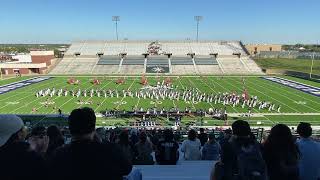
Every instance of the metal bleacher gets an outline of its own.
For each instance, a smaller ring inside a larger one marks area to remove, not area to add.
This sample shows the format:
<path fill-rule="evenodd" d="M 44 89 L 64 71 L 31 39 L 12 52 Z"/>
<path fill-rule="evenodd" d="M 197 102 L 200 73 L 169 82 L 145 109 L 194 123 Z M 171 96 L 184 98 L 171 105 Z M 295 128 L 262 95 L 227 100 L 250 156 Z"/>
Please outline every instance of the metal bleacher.
<path fill-rule="evenodd" d="M 181 57 L 183 56 L 173 56 L 169 59 L 171 60 L 171 64 L 174 65 L 193 65 L 193 62 L 191 57 L 187 56 Z"/>
<path fill-rule="evenodd" d="M 150 65 L 168 65 L 168 57 L 166 56 L 148 56 L 147 59 L 147 64 Z"/>
<path fill-rule="evenodd" d="M 147 68 L 154 66 L 162 66 L 170 69 L 168 73 L 177 74 L 246 74 L 264 74 L 256 63 L 247 55 L 244 48 L 239 41 L 202 41 L 196 42 L 188 40 L 184 41 L 128 41 L 124 41 L 83 41 L 75 42 L 70 46 L 63 59 L 51 70 L 50 74 L 138 74 L 145 73 Z M 263 51 L 260 56 L 264 56 Z M 150 50 L 158 50 L 154 52 Z M 145 57 L 148 53 L 149 55 Z"/>
<path fill-rule="evenodd" d="M 137 56 L 125 56 L 123 59 L 122 65 L 144 65 L 145 60 L 145 56 L 139 55 L 135 55 Z"/>
<path fill-rule="evenodd" d="M 121 58 L 119 56 L 111 55 L 103 55 L 105 56 L 101 56 L 97 64 L 98 65 L 119 65 L 120 63 Z"/>
<path fill-rule="evenodd" d="M 194 59 L 196 65 L 218 65 L 218 63 L 214 57 L 212 56 L 195 56 Z"/>

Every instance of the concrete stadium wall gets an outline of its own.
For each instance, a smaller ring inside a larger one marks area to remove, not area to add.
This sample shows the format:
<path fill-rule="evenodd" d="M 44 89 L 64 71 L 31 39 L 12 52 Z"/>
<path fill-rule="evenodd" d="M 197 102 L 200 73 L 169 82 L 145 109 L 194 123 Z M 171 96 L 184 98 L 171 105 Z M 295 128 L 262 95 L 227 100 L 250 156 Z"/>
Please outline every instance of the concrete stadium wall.
<path fill-rule="evenodd" d="M 253 55 L 258 53 L 262 51 L 282 51 L 282 45 L 274 44 L 248 44 L 250 45 L 245 45 L 245 47 L 251 55 Z"/>
<path fill-rule="evenodd" d="M 38 63 L 46 63 L 47 66 L 50 66 L 51 64 L 51 60 L 55 58 L 54 55 L 45 55 L 43 56 L 31 56 L 32 62 L 33 63 L 37 64 Z"/>

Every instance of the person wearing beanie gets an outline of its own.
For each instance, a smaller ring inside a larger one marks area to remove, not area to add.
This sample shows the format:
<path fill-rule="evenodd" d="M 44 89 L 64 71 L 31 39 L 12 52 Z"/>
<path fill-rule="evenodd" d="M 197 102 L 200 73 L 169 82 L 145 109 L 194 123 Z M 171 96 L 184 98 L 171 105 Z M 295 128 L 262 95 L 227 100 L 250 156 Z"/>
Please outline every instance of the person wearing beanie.
<path fill-rule="evenodd" d="M 96 117 L 94 112 L 91 108 L 85 107 L 84 108 L 74 109 L 71 113 L 68 119 L 69 129 L 72 136 L 71 144 L 66 145 L 59 148 L 55 151 L 52 159 L 50 169 L 52 172 L 53 179 L 105 179 L 119 180 L 130 173 L 132 168 L 132 164 L 125 154 L 116 144 L 106 143 L 101 143 L 100 141 L 96 141 L 95 136 L 95 131 Z"/>
<path fill-rule="evenodd" d="M 34 180 L 47 179 L 48 172 L 47 165 L 45 161 L 40 154 L 39 154 L 31 147 L 34 146 L 35 148 L 35 144 L 30 144 L 24 141 L 27 134 L 26 129 L 23 122 L 19 116 L 9 114 L 11 115 L 0 115 L 0 167 L 1 171 L 0 175 L 0 179 L 8 179 L 12 180 L 25 179 L 32 179 Z"/>

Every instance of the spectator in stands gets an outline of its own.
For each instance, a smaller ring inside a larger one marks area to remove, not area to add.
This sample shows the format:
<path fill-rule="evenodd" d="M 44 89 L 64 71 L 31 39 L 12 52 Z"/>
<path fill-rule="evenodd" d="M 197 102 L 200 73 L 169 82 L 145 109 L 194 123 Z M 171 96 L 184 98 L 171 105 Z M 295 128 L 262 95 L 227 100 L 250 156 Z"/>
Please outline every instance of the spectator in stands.
<path fill-rule="evenodd" d="M 300 152 L 299 167 L 299 171 L 300 179 L 303 180 L 320 179 L 320 155 L 319 157 L 320 151 L 320 143 L 315 141 L 310 137 L 312 134 L 312 129 L 310 124 L 302 122 L 298 125 L 297 130 L 298 134 L 300 135 L 300 139 L 297 141 L 297 145 Z"/>
<path fill-rule="evenodd" d="M 99 141 L 105 144 L 106 143 L 108 143 L 106 131 L 103 127 L 99 127 L 101 128 L 97 128 L 96 131 L 97 138 L 99 138 Z"/>
<path fill-rule="evenodd" d="M 264 149 L 263 155 L 267 165 L 268 173 L 270 180 L 279 180 L 277 179 L 286 180 L 295 180 L 299 179 L 298 161 L 299 157 L 299 152 L 292 135 L 289 127 L 283 124 L 278 124 L 272 128 L 268 137 L 263 147 Z"/>
<path fill-rule="evenodd" d="M 150 139 L 153 145 L 156 146 L 158 145 L 159 141 L 159 136 L 160 132 L 155 131 L 157 130 L 152 130 L 151 134 L 151 138 Z"/>
<path fill-rule="evenodd" d="M 160 140 L 157 146 L 156 155 L 155 154 L 157 162 L 157 163 L 161 165 L 176 165 L 177 162 L 179 158 L 179 150 L 178 152 L 179 147 L 178 143 L 174 140 L 174 136 L 172 130 L 168 129 L 166 129 L 163 133 L 163 140 Z"/>
<path fill-rule="evenodd" d="M 117 145 L 109 143 L 105 145 L 94 140 L 96 117 L 94 111 L 90 108 L 86 108 L 74 109 L 71 113 L 68 119 L 69 128 L 72 138 L 71 144 L 66 145 L 56 150 L 52 159 L 51 165 L 52 175 L 52 179 L 77 179 L 80 177 L 84 179 L 101 179 L 105 178 L 110 179 L 117 179 L 122 180 L 123 176 L 128 175 L 132 169 L 132 165 L 126 156 Z"/>
<path fill-rule="evenodd" d="M 221 149 L 220 144 L 216 141 L 215 136 L 215 135 L 213 132 L 209 134 L 209 139 L 207 143 L 203 146 L 202 153 L 202 160 L 211 160 L 218 161 L 220 157 Z"/>
<path fill-rule="evenodd" d="M 139 136 L 139 140 L 138 143 L 136 143 L 134 147 L 135 151 L 135 159 L 134 164 L 145 165 L 149 165 L 154 164 L 153 158 L 151 154 L 153 150 L 152 147 L 152 143 L 148 140 L 147 139 L 147 135 L 145 132 L 141 132 Z"/>
<path fill-rule="evenodd" d="M 130 132 L 130 141 L 134 146 L 139 140 L 139 138 L 137 134 L 137 130 L 135 129 L 131 129 Z"/>
<path fill-rule="evenodd" d="M 200 128 L 200 135 L 199 133 L 198 137 L 201 143 L 201 146 L 205 146 L 204 145 L 208 140 L 208 134 L 204 132 L 204 128 Z"/>
<path fill-rule="evenodd" d="M 251 130 L 248 122 L 242 120 L 238 120 L 232 124 L 232 128 L 233 134 L 228 141 L 224 142 L 222 148 L 221 161 L 216 164 L 213 176 L 216 179 L 266 179 L 266 167 L 265 163 L 261 154 L 260 146 L 254 139 L 251 134 Z"/>
<path fill-rule="evenodd" d="M 119 135 L 119 138 L 118 143 L 120 147 L 127 156 L 130 161 L 132 162 L 133 158 L 133 151 L 129 141 L 129 137 L 128 132 L 127 130 L 123 130 Z"/>
<path fill-rule="evenodd" d="M 47 151 L 47 153 L 49 156 L 58 148 L 64 145 L 64 138 L 60 130 L 57 126 L 53 125 L 52 125 L 47 128 L 47 135 L 49 138 L 49 143 Z"/>
<path fill-rule="evenodd" d="M 48 147 L 49 141 L 49 137 L 48 139 L 46 128 L 43 126 L 37 126 L 33 128 L 31 132 L 30 137 L 28 137 L 28 141 L 30 144 L 32 149 L 39 153 L 40 154 L 44 156 L 46 155 Z"/>
<path fill-rule="evenodd" d="M 226 129 L 223 133 L 223 137 L 219 142 L 220 146 L 223 147 L 225 143 L 227 143 L 231 137 L 232 135 L 232 130 L 230 129 Z"/>
<path fill-rule="evenodd" d="M 39 154 L 32 150 L 30 144 L 25 142 L 25 138 L 27 133 L 22 120 L 18 116 L 12 115 L 0 115 L 0 170 L 1 168 L 0 179 L 2 180 L 11 179 L 9 180 L 31 179 L 35 180 L 39 179 L 47 179 L 47 166 L 44 159 Z M 40 142 L 45 143 L 44 140 Z M 44 147 L 44 145 L 40 145 Z"/>
<path fill-rule="evenodd" d="M 201 153 L 200 151 L 201 147 L 201 143 L 199 139 L 197 137 L 197 133 L 195 130 L 191 129 L 188 133 L 188 139 L 183 141 L 181 148 L 181 151 L 184 152 L 184 159 L 187 160 L 200 160 L 201 158 Z"/>

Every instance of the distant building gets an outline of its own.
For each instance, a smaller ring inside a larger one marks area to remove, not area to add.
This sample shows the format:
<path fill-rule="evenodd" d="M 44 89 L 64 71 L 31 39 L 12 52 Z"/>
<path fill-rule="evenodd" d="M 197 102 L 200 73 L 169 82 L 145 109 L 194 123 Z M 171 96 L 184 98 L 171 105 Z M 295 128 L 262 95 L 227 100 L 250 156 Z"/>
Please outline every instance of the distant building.
<path fill-rule="evenodd" d="M 282 45 L 276 44 L 249 44 L 244 46 L 246 47 L 246 48 L 250 54 L 251 55 L 253 55 L 261 52 L 262 51 L 276 51 L 274 52 L 282 51 Z"/>
<path fill-rule="evenodd" d="M 5 75 L 16 74 L 45 74 L 48 67 L 52 64 L 51 60 L 55 58 L 54 55 L 54 51 L 30 51 L 30 54 L 18 54 L 11 57 L 16 61 L 5 62 L 0 64 L 1 72 L 1 73 Z"/>

